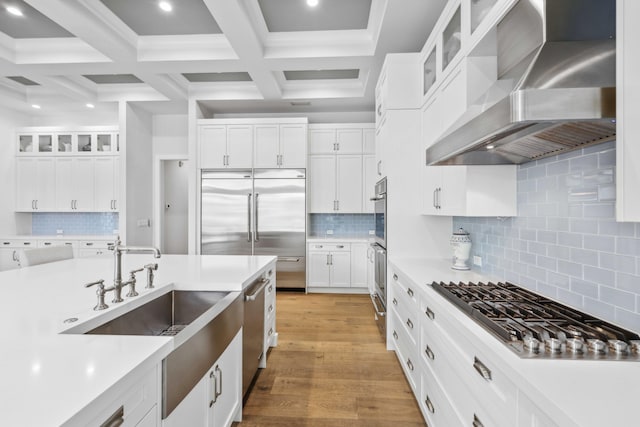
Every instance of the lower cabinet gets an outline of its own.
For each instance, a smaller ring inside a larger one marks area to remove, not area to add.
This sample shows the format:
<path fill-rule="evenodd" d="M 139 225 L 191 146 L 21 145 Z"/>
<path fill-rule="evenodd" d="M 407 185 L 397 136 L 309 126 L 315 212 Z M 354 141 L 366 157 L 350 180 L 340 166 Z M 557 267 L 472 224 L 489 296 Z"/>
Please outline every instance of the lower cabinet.
<path fill-rule="evenodd" d="M 508 427 L 555 427 L 555 423 L 518 388 L 512 378 L 508 377 L 496 356 L 480 345 L 476 336 L 468 332 L 452 313 L 456 308 L 437 296 L 429 286 L 418 285 L 390 263 L 388 274 L 388 329 L 390 346 L 396 354 L 428 425 L 437 427 L 454 425 Z M 435 278 L 425 277 L 422 284 Z"/>
<path fill-rule="evenodd" d="M 0 271 L 16 269 L 20 267 L 20 254 L 22 250 L 38 247 L 37 241 L 28 239 L 4 239 L 0 241 Z"/>
<path fill-rule="evenodd" d="M 239 331 L 227 348 L 191 391 L 165 420 L 161 421 L 163 427 L 182 427 L 186 426 L 201 427 L 227 427 L 231 425 L 235 418 L 239 418 L 242 405 L 242 331 Z"/>
<path fill-rule="evenodd" d="M 307 267 L 308 275 L 308 290 L 312 291 L 335 292 L 351 292 L 362 293 L 367 290 L 370 280 L 370 276 L 373 272 L 369 271 L 368 258 L 368 252 L 369 244 L 364 242 L 324 242 L 320 243 L 308 243 Z"/>

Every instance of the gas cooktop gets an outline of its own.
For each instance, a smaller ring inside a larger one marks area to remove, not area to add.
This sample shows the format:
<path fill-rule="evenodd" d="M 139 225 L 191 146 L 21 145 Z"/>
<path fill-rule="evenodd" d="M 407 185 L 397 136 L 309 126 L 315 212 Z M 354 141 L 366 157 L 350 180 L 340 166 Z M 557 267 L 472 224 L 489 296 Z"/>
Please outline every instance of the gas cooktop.
<path fill-rule="evenodd" d="M 640 337 L 634 333 L 509 283 L 452 283 L 434 282 L 431 287 L 496 336 L 522 358 L 544 358 L 598 360 L 617 360 L 640 361 Z"/>

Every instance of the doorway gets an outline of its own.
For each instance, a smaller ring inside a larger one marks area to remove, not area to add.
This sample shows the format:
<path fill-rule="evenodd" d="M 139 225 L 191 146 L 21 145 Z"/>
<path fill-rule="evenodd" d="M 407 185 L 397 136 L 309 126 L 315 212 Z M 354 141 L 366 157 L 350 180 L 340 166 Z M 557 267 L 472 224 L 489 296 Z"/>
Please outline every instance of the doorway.
<path fill-rule="evenodd" d="M 184 159 L 160 159 L 160 205 L 159 244 L 162 254 L 188 254 L 188 162 Z"/>

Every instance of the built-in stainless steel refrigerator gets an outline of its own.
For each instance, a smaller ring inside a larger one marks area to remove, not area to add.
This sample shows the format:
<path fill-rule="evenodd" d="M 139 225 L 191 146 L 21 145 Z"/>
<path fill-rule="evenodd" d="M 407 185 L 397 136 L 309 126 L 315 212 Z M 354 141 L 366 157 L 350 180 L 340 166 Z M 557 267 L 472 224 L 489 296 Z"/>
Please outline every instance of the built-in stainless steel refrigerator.
<path fill-rule="evenodd" d="M 201 223 L 201 254 L 244 255 L 273 255 L 277 257 L 277 288 L 305 288 L 306 190 L 304 169 L 254 169 L 252 170 L 208 170 L 202 172 Z"/>

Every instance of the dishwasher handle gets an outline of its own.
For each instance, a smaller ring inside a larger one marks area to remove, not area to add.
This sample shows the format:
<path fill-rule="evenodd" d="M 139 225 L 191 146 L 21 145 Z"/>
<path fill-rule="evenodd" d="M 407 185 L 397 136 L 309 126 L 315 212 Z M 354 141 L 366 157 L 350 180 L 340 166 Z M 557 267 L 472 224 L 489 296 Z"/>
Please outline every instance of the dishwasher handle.
<path fill-rule="evenodd" d="M 252 301 L 256 300 L 257 297 L 271 281 L 268 279 L 266 280 L 262 280 L 255 285 L 254 284 L 253 288 L 258 288 L 255 290 L 250 294 L 245 294 L 245 296 L 244 300 L 247 301 Z"/>

